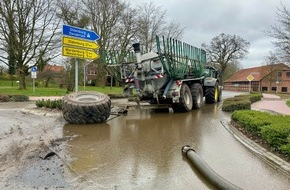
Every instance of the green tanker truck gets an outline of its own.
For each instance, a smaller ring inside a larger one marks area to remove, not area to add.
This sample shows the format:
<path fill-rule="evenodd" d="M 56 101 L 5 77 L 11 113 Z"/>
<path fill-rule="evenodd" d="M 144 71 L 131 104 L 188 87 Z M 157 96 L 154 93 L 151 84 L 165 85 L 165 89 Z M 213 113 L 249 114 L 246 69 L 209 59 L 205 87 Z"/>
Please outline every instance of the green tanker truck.
<path fill-rule="evenodd" d="M 121 77 L 126 84 L 125 93 L 130 94 L 134 88 L 141 101 L 147 101 L 151 104 L 156 106 L 164 104 L 170 105 L 175 112 L 187 112 L 193 109 L 197 109 L 202 106 L 204 97 L 206 103 L 215 103 L 221 100 L 222 89 L 220 85 L 220 73 L 214 68 L 206 65 L 206 54 L 205 50 L 187 44 L 174 39 L 168 39 L 164 37 L 160 38 L 156 35 L 156 40 L 157 52 L 151 52 L 141 55 L 140 47 L 139 43 L 133 44 L 135 59 L 132 58 L 132 54 L 127 55 L 128 59 L 123 63 L 119 64 L 121 72 Z"/>

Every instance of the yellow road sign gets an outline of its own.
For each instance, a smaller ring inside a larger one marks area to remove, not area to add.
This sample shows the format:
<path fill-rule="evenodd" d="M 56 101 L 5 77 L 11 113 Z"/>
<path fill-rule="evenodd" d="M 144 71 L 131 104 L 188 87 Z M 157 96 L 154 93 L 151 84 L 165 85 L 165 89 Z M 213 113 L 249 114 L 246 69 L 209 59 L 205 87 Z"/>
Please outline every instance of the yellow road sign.
<path fill-rule="evenodd" d="M 253 75 L 250 74 L 247 78 L 248 81 L 252 81 L 254 79 Z"/>
<path fill-rule="evenodd" d="M 83 40 L 66 37 L 63 37 L 63 44 L 73 46 L 80 47 L 84 48 L 95 49 L 99 48 L 99 45 L 95 42 Z"/>
<path fill-rule="evenodd" d="M 95 52 L 91 50 L 83 49 L 79 49 L 74 47 L 64 46 L 62 48 L 62 55 L 65 56 L 84 59 L 89 59 L 93 60 L 99 58 L 100 56 Z"/>

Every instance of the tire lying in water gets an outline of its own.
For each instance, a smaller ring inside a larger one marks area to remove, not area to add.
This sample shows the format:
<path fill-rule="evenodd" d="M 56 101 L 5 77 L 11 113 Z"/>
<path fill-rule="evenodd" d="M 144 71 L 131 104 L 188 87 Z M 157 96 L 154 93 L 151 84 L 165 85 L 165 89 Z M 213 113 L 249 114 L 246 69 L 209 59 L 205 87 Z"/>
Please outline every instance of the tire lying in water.
<path fill-rule="evenodd" d="M 70 123 L 77 124 L 86 124 L 101 123 L 107 120 L 110 115 L 111 109 L 111 101 L 108 95 L 102 93 L 96 92 L 75 92 L 77 93 L 72 93 L 65 96 L 62 101 L 62 110 L 63 116 L 66 121 Z"/>

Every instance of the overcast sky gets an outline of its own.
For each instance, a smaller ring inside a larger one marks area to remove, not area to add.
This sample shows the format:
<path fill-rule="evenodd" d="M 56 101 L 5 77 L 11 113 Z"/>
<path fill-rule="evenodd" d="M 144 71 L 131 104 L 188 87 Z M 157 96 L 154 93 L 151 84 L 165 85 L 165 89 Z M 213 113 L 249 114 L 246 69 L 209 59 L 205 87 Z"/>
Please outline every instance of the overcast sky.
<path fill-rule="evenodd" d="M 281 7 L 281 3 L 290 9 L 290 0 L 155 0 L 157 1 L 151 0 L 157 6 L 161 6 L 166 12 L 168 19 L 175 20 L 181 24 L 181 26 L 186 28 L 183 37 L 183 41 L 189 44 L 200 47 L 202 43 L 209 44 L 212 38 L 222 33 L 240 36 L 251 43 L 249 53 L 245 59 L 241 61 L 242 68 L 247 68 L 259 66 L 265 61 L 265 57 L 269 54 L 270 51 L 275 51 L 275 48 L 271 42 L 273 39 L 267 36 L 264 32 L 270 30 L 271 26 L 278 24 L 276 14 L 278 7 Z M 145 0 L 125 0 L 133 5 L 133 6 L 142 4 L 151 1 Z"/>

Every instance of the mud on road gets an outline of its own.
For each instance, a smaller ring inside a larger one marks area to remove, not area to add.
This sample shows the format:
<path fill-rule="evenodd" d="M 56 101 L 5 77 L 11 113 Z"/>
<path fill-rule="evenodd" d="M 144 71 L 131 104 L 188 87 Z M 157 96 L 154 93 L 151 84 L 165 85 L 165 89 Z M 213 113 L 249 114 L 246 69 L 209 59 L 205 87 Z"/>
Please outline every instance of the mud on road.
<path fill-rule="evenodd" d="M 75 174 L 66 163 L 72 160 L 65 152 L 66 141 L 73 137 L 63 137 L 63 127 L 66 122 L 63 118 L 61 111 L 41 109 L 35 107 L 35 102 L 31 101 L 30 102 L 0 103 L 0 185 L 0 189 L 82 189 L 80 185 L 86 186 L 87 181 L 81 176 Z"/>
<path fill-rule="evenodd" d="M 63 159 L 65 155 L 60 155 L 62 147 L 61 146 L 63 140 L 61 130 L 64 122 L 62 118 L 46 117 L 28 113 L 24 115 L 21 111 L 21 108 L 35 106 L 35 104 L 30 102 L 31 103 L 0 103 L 0 153 L 0 189 L 48 189 L 65 188 L 69 187 L 71 183 L 67 181 L 72 178 L 71 174 L 65 166 Z"/>

